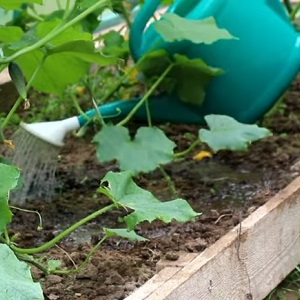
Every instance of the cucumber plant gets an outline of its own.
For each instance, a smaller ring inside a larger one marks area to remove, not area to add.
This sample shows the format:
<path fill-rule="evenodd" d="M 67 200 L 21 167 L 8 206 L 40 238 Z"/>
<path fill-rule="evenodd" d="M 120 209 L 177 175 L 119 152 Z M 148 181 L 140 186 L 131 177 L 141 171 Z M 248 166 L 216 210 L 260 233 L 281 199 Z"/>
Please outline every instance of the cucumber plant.
<path fill-rule="evenodd" d="M 146 104 L 150 95 L 159 89 L 169 93 L 175 93 L 184 101 L 198 105 L 203 102 L 206 85 L 212 77 L 221 74 L 222 70 L 210 67 L 200 59 L 191 59 L 179 54 L 170 55 L 162 49 L 145 54 L 137 63 L 132 64 L 128 58 L 128 47 L 123 37 L 117 33 L 111 33 L 104 38 L 103 46 L 96 48 L 92 30 L 95 28 L 95 18 L 108 8 L 118 12 L 124 17 L 129 28 L 131 20 L 126 4 L 134 5 L 138 2 L 109 0 L 77 0 L 72 4 L 70 0 L 65 1 L 65 6 L 47 15 L 38 14 L 35 8 L 42 0 L 20 0 L 11 2 L 0 0 L 0 7 L 8 10 L 19 9 L 23 4 L 22 18 L 15 18 L 11 24 L 0 26 L 0 71 L 7 67 L 20 95 L 0 126 L 1 142 L 6 142 L 3 131 L 22 102 L 27 100 L 27 91 L 31 87 L 39 91 L 61 95 L 66 87 L 79 81 L 89 70 L 91 63 L 103 66 L 118 65 L 121 58 L 125 63 L 124 74 L 110 87 L 101 100 L 103 102 L 129 82 L 141 84 L 146 91 L 141 99 L 127 116 L 115 125 L 107 124 L 99 115 L 101 127 L 93 139 L 96 145 L 97 155 L 100 162 L 116 159 L 122 171 L 106 173 L 97 191 L 109 197 L 110 203 L 75 223 L 41 246 L 30 248 L 20 248 L 9 234 L 7 227 L 13 218 L 9 203 L 9 193 L 20 184 L 20 170 L 1 156 L 0 160 L 0 190 L 0 260 L 7 259 L 11 264 L 16 266 L 12 277 L 17 278 L 21 299 L 43 299 L 42 291 L 39 285 L 33 282 L 27 267 L 23 262 L 35 265 L 46 273 L 66 274 L 76 271 L 85 266 L 91 256 L 107 238 L 117 235 L 121 237 L 141 241 L 146 239 L 134 231 L 136 225 L 146 221 L 151 222 L 157 218 L 167 223 L 174 219 L 180 222 L 184 222 L 195 219 L 200 213 L 195 212 L 186 201 L 180 198 L 165 202 L 161 202 L 150 193 L 137 186 L 134 181 L 134 176 L 140 172 L 148 172 L 160 167 L 164 175 L 162 166 L 190 152 L 200 143 L 207 143 L 215 153 L 219 149 L 246 150 L 250 143 L 270 134 L 269 130 L 253 125 L 241 124 L 229 117 L 212 115 L 205 117 L 210 130 L 200 128 L 198 137 L 185 152 L 174 153 L 175 145 L 162 130 L 152 125 L 151 112 L 148 112 L 148 127 L 140 127 L 133 139 L 125 126 L 141 105 Z M 49 260 L 48 265 L 41 264 L 35 255 L 53 246 L 75 229 L 112 209 L 120 209 L 128 213 L 124 218 L 124 228 L 103 228 L 103 238 L 92 249 L 85 262 L 77 268 L 69 270 L 61 269 L 59 263 Z M 170 34 L 169 22 L 162 22 L 167 19 L 176 27 L 194 28 L 195 23 L 172 14 L 155 24 L 165 40 L 176 38 L 176 30 Z M 232 38 L 228 32 L 219 31 L 212 17 L 209 23 L 211 27 L 210 43 L 223 38 Z M 8 287 L 6 299 L 16 299 L 13 281 L 3 282 Z M 202 42 L 198 35 L 191 34 L 180 37 L 196 43 Z M 7 264 L 0 263 L 0 273 L 7 274 Z M 203 78 L 202 84 L 195 84 L 192 78 Z M 23 268 L 24 273 L 17 273 Z M 206 34 L 202 39 L 208 39 Z M 136 75 L 132 81 L 132 74 Z M 198 21 L 197 26 L 202 26 Z"/>

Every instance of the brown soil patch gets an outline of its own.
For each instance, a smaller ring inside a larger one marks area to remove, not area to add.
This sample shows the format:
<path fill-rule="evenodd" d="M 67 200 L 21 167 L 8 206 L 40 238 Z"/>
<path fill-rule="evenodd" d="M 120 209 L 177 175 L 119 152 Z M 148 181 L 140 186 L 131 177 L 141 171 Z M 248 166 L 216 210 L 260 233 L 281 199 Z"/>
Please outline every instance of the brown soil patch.
<path fill-rule="evenodd" d="M 274 132 L 273 136 L 253 144 L 248 152 L 243 153 L 221 152 L 212 158 L 201 161 L 194 161 L 191 156 L 183 160 L 167 166 L 165 170 L 172 177 L 179 196 L 189 201 L 195 210 L 204 213 L 194 221 L 184 224 L 174 222 L 166 225 L 161 222 L 145 223 L 137 228 L 137 232 L 149 238 L 149 242 L 135 243 L 118 239 L 111 239 L 104 243 L 92 258 L 88 266 L 79 272 L 67 276 L 55 275 L 46 276 L 33 267 L 34 279 L 41 280 L 46 299 L 116 300 L 123 299 L 155 274 L 157 262 L 161 259 L 177 260 L 179 251 L 200 252 L 212 244 L 242 219 L 262 204 L 299 174 L 300 166 L 297 162 L 300 151 L 300 104 L 299 100 L 300 88 L 295 81 L 285 98 L 285 109 L 274 114 L 262 122 Z M 50 203 L 40 199 L 26 204 L 26 208 L 37 210 L 42 214 L 44 226 L 43 231 L 37 231 L 38 220 L 35 215 L 16 211 L 10 231 L 20 233 L 19 246 L 33 247 L 49 240 L 60 231 L 108 202 L 106 198 L 96 193 L 100 180 L 108 170 L 118 170 L 115 164 L 100 164 L 96 161 L 94 148 L 90 141 L 90 137 L 79 139 L 70 136 L 61 153 L 57 176 L 60 183 L 55 199 Z M 64 267 L 72 267 L 83 261 L 91 248 L 101 237 L 102 227 L 119 226 L 118 219 L 122 212 L 113 211 L 97 219 L 76 231 L 64 240 L 59 245 L 42 254 L 52 258 L 62 259 Z M 136 180 L 138 184 L 150 190 L 158 197 L 163 200 L 172 198 L 167 184 L 159 172 L 155 171 L 149 174 L 140 175 Z M 161 125 L 166 131 L 169 137 L 179 145 L 179 149 L 184 149 L 190 142 L 186 132 L 197 134 L 198 125 L 178 125 Z M 138 125 L 133 123 L 132 129 Z"/>

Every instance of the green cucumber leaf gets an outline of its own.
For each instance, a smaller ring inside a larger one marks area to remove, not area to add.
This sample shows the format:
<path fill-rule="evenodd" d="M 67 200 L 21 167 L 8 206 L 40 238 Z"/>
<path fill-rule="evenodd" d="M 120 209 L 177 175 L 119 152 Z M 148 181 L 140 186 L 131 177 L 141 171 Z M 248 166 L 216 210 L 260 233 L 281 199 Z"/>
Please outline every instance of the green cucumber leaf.
<path fill-rule="evenodd" d="M 74 41 L 79 40 L 87 40 L 92 41 L 93 37 L 91 33 L 86 32 L 82 31 L 82 26 L 78 23 L 68 28 L 52 39 L 49 43 L 50 45 L 57 46 L 65 43 Z M 56 19 L 53 19 L 41 22 L 37 25 L 34 32 L 37 38 L 42 38 L 45 36 L 55 28 L 61 25 L 62 20 L 58 18 L 54 18 Z"/>
<path fill-rule="evenodd" d="M 47 260 L 47 267 L 49 273 L 50 271 L 50 273 L 60 268 L 62 264 L 62 261 L 57 259 L 51 259 Z"/>
<path fill-rule="evenodd" d="M 224 149 L 236 151 L 245 151 L 252 142 L 271 135 L 271 133 L 268 129 L 259 127 L 256 125 L 243 124 L 228 116 L 220 115 L 206 115 L 205 120 L 210 130 L 204 129 L 199 129 L 199 137 L 201 141 L 207 143 L 211 149 L 215 152 Z"/>
<path fill-rule="evenodd" d="M 199 20 L 193 20 L 181 17 L 175 14 L 171 13 L 165 13 L 160 19 L 154 23 L 155 28 L 162 36 L 165 41 L 170 42 L 186 40 L 199 44 L 200 43 L 211 44 L 221 39 L 236 39 L 225 29 L 220 29 L 217 25 L 215 19 L 211 17 Z"/>
<path fill-rule="evenodd" d="M 127 58 L 129 54 L 129 46 L 128 41 L 126 41 L 123 35 L 116 31 L 112 30 L 107 33 L 101 36 L 101 38 L 103 41 L 104 46 L 102 49 L 103 53 L 107 55 L 111 55 L 125 59 L 127 59 Z"/>
<path fill-rule="evenodd" d="M 23 32 L 21 28 L 17 26 L 8 26 L 0 25 L 0 41 L 3 43 L 7 43 L 16 42 L 20 40 L 23 34 Z"/>
<path fill-rule="evenodd" d="M 34 87 L 40 91 L 52 93 L 62 94 L 64 88 L 68 85 L 76 82 L 88 71 L 89 67 L 89 63 L 86 62 L 79 59 L 77 55 L 71 55 L 65 52 L 66 53 L 61 53 L 47 57 L 40 70 L 38 74 L 32 84 Z M 38 49 L 20 56 L 16 61 L 21 67 L 27 80 L 29 79 L 43 58 L 44 54 L 42 50 Z"/>
<path fill-rule="evenodd" d="M 145 241 L 149 240 L 137 234 L 136 233 L 134 230 L 128 231 L 128 229 L 126 228 L 120 228 L 114 229 L 116 228 L 103 228 L 105 235 L 109 237 L 117 236 L 128 239 L 134 241 Z"/>
<path fill-rule="evenodd" d="M 205 99 L 205 91 L 208 84 L 213 77 L 224 73 L 221 69 L 212 67 L 208 65 L 200 58 L 191 59 L 184 55 L 180 54 L 175 54 L 171 56 L 163 49 L 158 49 L 144 54 L 138 63 L 139 70 L 148 78 L 157 78 L 165 71 L 170 64 L 174 66 L 164 80 L 163 87 L 167 87 L 167 92 L 174 94 L 181 100 L 188 103 L 200 106 L 202 105 Z"/>
<path fill-rule="evenodd" d="M 171 71 L 171 75 L 176 81 L 173 91 L 181 100 L 187 103 L 196 105 L 201 106 L 205 99 L 206 92 L 206 88 L 212 77 L 217 76 L 223 73 L 222 69 L 211 67 L 206 64 L 203 60 L 199 58 L 195 59 L 190 59 L 183 55 L 176 54 L 174 55 L 175 65 L 174 70 Z"/>
<path fill-rule="evenodd" d="M 113 202 L 127 209 L 134 210 L 130 214 L 124 217 L 128 230 L 133 230 L 136 225 L 144 221 L 152 222 L 157 219 L 169 224 L 173 219 L 179 222 L 185 222 L 193 219 L 200 214 L 195 212 L 185 200 L 179 198 L 171 201 L 161 202 L 150 192 L 139 187 L 132 179 L 132 173 L 128 171 L 116 173 L 114 172 L 108 172 L 101 181 L 101 189 L 107 190 L 106 195 L 109 195 Z"/>
<path fill-rule="evenodd" d="M 12 250 L 8 246 L 4 244 L 0 244 L 0 275 L 1 279 L 0 284 L 1 296 L 1 300 L 42 300 L 44 299 L 43 292 L 40 284 L 33 281 L 30 271 L 30 267 L 26 263 L 19 261 Z"/>
<path fill-rule="evenodd" d="M 92 41 L 81 41 L 68 42 L 49 49 L 49 53 L 32 85 L 37 89 L 45 92 L 61 94 L 67 85 L 77 82 L 88 71 L 91 62 L 95 62 L 101 65 L 105 65 L 113 63 L 116 63 L 116 58 L 105 56 L 95 51 Z M 40 62 L 44 54 L 43 50 L 39 49 L 23 55 L 16 60 L 22 68 L 25 76 L 28 80 Z"/>
<path fill-rule="evenodd" d="M 28 81 L 46 54 L 46 58 L 36 77 L 32 83 L 33 86 L 40 91 L 51 93 L 61 94 L 66 86 L 76 82 L 86 74 L 90 66 L 90 63 L 94 62 L 103 65 L 116 63 L 116 58 L 105 56 L 95 49 L 91 33 L 82 32 L 80 25 L 75 25 L 62 33 L 50 41 L 44 48 L 40 48 L 20 56 L 16 61 L 22 69 L 27 80 Z M 11 44 L 10 48 L 14 50 L 18 49 L 22 43 L 34 43 L 36 38 L 41 38 L 46 35 L 62 22 L 58 19 L 51 19 L 53 20 L 41 22 L 34 31 L 26 34 L 21 41 Z"/>
<path fill-rule="evenodd" d="M 20 175 L 20 171 L 16 166 L 10 165 L 4 163 L 0 163 L 0 179 L 1 177 L 0 184 L 0 233 L 3 232 L 4 228 L 6 227 L 8 223 L 10 223 L 12 218 L 12 214 L 8 204 L 9 195 L 10 191 L 16 187 L 17 186 Z"/>
<path fill-rule="evenodd" d="M 173 158 L 173 150 L 176 146 L 175 143 L 167 138 L 163 131 L 156 127 L 143 127 L 139 128 L 134 138 L 132 140 L 126 127 L 109 125 L 104 127 L 97 133 L 93 139 L 93 141 L 97 143 L 97 156 L 99 161 L 102 162 L 110 161 L 116 159 L 119 163 L 121 170 L 129 170 L 135 173 L 142 172 L 148 172 L 154 170 L 161 164 L 169 163 Z"/>

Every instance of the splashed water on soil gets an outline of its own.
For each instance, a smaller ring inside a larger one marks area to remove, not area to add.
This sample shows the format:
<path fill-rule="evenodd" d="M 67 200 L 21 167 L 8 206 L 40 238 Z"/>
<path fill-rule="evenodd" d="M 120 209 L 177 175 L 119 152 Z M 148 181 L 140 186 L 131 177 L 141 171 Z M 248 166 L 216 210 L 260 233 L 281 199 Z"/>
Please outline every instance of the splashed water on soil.
<path fill-rule="evenodd" d="M 248 203 L 253 197 L 257 191 L 257 186 L 262 186 L 263 182 L 263 175 L 261 170 L 254 170 L 240 169 L 238 171 L 229 165 L 222 162 L 217 159 L 210 158 L 205 160 L 196 162 L 191 160 L 185 161 L 172 165 L 172 177 L 184 180 L 193 178 L 193 186 L 205 186 L 207 191 L 205 194 L 202 190 L 192 189 L 197 197 L 194 197 L 189 201 L 194 210 L 201 211 L 206 213 L 213 209 L 218 210 L 222 210 L 231 207 L 242 207 Z M 188 185 L 183 185 L 185 186 L 189 189 Z M 203 199 L 203 195 L 207 199 Z"/>
<path fill-rule="evenodd" d="M 8 150 L 7 156 L 11 159 L 13 163 L 17 165 L 22 171 L 23 178 L 21 188 L 11 193 L 11 200 L 12 204 L 21 205 L 28 199 L 44 198 L 46 200 L 50 200 L 55 188 L 56 183 L 55 176 L 57 165 L 58 154 L 61 148 L 52 145 L 36 137 L 21 127 L 12 137 L 13 142 L 15 146 L 15 150 Z"/>

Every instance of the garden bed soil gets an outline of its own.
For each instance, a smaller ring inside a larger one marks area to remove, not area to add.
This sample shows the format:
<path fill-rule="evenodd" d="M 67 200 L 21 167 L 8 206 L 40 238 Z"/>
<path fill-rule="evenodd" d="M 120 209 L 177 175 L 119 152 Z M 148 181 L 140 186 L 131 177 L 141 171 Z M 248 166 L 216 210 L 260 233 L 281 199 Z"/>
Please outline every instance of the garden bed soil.
<path fill-rule="evenodd" d="M 157 221 L 151 224 L 145 223 L 136 228 L 138 233 L 148 238 L 149 241 L 136 243 L 125 240 L 115 239 L 107 240 L 93 256 L 89 264 L 79 272 L 69 275 L 50 275 L 46 276 L 34 267 L 32 269 L 35 280 L 40 280 L 46 299 L 55 300 L 61 299 L 66 300 L 76 299 L 87 300 L 112 300 L 123 299 L 149 279 L 156 273 L 157 263 L 161 260 L 176 261 L 181 253 L 198 253 L 207 248 L 300 174 L 300 107 L 300 81 L 296 80 L 285 97 L 284 101 L 273 114 L 263 120 L 263 124 L 273 132 L 272 136 L 251 145 L 248 152 L 238 152 L 222 151 L 210 158 L 199 161 L 193 160 L 193 153 L 185 159 L 166 166 L 165 170 L 171 176 L 179 196 L 187 200 L 195 210 L 203 213 L 195 221 L 182 224 L 173 221 L 170 225 Z M 35 214 L 15 210 L 11 233 L 21 233 L 18 242 L 21 247 L 33 247 L 51 239 L 60 231 L 81 218 L 109 203 L 108 199 L 96 192 L 100 180 L 108 170 L 118 170 L 115 163 L 101 164 L 96 161 L 95 146 L 91 142 L 92 128 L 90 134 L 82 138 L 68 137 L 65 147 L 61 150 L 57 175 L 60 186 L 52 202 L 39 199 L 26 203 L 25 208 L 39 211 L 43 219 L 43 231 L 37 231 L 38 220 Z M 98 242 L 102 235 L 101 227 L 119 227 L 118 217 L 122 216 L 122 211 L 112 211 L 77 230 L 56 246 L 42 254 L 50 258 L 63 260 L 63 266 L 71 268 L 82 262 L 93 245 Z M 135 180 L 140 186 L 152 191 L 161 201 L 174 198 L 166 182 L 159 171 L 140 175 Z M 185 149 L 191 141 L 187 132 L 197 135 L 199 125 L 177 124 L 160 124 L 170 138 L 176 142 L 179 150 Z M 131 125 L 133 131 L 140 124 L 136 123 Z"/>

